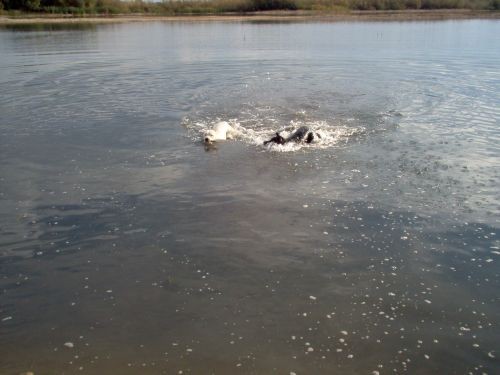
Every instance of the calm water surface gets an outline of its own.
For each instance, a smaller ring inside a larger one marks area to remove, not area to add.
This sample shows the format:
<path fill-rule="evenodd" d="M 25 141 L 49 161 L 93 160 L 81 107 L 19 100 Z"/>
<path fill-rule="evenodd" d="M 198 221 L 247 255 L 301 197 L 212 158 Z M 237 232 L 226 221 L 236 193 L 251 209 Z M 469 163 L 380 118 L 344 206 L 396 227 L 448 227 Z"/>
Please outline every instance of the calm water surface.
<path fill-rule="evenodd" d="M 387 23 L 142 23 L 90 26 L 0 28 L 0 374 L 73 374 L 300 374 L 500 374 L 500 275 L 500 50 L 498 21 L 471 20 L 463 21 Z M 304 124 L 328 134 L 323 144 L 287 149 L 263 147 L 260 142 L 275 131 Z M 229 120 L 247 130 L 247 137 L 205 149 L 200 134 L 217 120 Z"/>

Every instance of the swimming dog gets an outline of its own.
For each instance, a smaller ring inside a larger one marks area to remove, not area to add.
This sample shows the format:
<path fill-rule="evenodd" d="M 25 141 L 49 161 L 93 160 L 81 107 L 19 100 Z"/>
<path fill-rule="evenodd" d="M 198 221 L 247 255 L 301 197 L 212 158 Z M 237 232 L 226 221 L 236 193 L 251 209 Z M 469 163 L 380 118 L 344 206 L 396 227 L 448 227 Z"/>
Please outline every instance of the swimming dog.
<path fill-rule="evenodd" d="M 321 138 L 321 134 L 312 132 L 307 126 L 301 126 L 287 137 L 286 138 L 282 136 L 277 131 L 275 136 L 269 140 L 264 142 L 264 145 L 267 145 L 269 143 L 274 143 L 282 145 L 292 141 L 299 143 L 299 142 L 304 141 L 307 143 L 312 143 L 315 138 Z"/>
<path fill-rule="evenodd" d="M 221 140 L 232 139 L 240 133 L 236 129 L 231 126 L 228 122 L 224 121 L 219 121 L 221 122 L 216 123 L 213 128 L 207 131 L 204 136 L 204 143 L 209 144 Z"/>

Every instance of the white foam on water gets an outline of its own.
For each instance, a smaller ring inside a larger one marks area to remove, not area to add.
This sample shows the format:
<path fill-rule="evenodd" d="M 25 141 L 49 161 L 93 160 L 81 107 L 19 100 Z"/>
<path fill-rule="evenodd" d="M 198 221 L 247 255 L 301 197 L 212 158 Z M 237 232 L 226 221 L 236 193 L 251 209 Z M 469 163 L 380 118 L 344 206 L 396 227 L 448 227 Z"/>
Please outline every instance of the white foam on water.
<path fill-rule="evenodd" d="M 349 140 L 366 132 L 365 128 L 361 126 L 346 125 L 339 122 L 315 121 L 291 121 L 287 124 L 280 124 L 276 119 L 269 118 L 264 121 L 248 121 L 236 119 L 230 119 L 218 118 L 202 120 L 192 120 L 186 117 L 182 123 L 188 130 L 189 137 L 196 141 L 201 141 L 205 133 L 219 121 L 226 121 L 240 133 L 235 139 L 235 141 L 240 141 L 250 145 L 258 146 L 264 150 L 275 152 L 294 152 L 303 149 L 322 149 L 348 143 Z M 278 132 L 285 138 L 301 126 L 306 126 L 317 135 L 312 143 L 300 142 L 290 142 L 284 145 L 272 143 L 264 145 L 264 142 L 272 138 Z"/>

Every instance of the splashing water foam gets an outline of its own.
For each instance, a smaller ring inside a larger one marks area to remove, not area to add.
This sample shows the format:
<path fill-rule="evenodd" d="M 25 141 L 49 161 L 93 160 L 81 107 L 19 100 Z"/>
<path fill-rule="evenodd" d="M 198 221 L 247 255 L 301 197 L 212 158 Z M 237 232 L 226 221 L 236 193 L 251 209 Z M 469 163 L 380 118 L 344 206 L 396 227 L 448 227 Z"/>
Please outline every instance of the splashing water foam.
<path fill-rule="evenodd" d="M 234 139 L 250 145 L 258 146 L 265 150 L 276 152 L 293 152 L 302 149 L 310 148 L 323 149 L 347 143 L 351 138 L 364 134 L 367 130 L 361 126 L 349 126 L 341 124 L 331 124 L 326 121 L 292 121 L 285 127 L 279 126 L 277 121 L 270 120 L 265 123 L 245 123 L 245 121 L 237 119 L 227 119 L 219 118 L 194 121 L 186 117 L 182 123 L 188 130 L 189 137 L 195 141 L 202 139 L 207 130 L 211 129 L 218 121 L 227 121 L 240 134 Z M 285 138 L 295 130 L 302 126 L 306 126 L 317 135 L 312 143 L 298 142 L 290 142 L 284 145 L 272 143 L 264 146 L 264 141 L 269 140 L 277 131 Z"/>

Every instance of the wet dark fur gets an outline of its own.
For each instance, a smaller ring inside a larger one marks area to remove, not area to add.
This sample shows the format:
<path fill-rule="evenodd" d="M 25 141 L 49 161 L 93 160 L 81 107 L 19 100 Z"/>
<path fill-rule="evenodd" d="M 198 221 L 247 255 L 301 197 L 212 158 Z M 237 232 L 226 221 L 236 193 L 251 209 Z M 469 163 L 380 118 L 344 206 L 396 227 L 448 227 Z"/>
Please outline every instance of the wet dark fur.
<path fill-rule="evenodd" d="M 286 138 L 282 136 L 277 132 L 275 136 L 269 140 L 264 142 L 264 145 L 267 145 L 269 143 L 274 143 L 278 144 L 283 145 L 291 141 L 299 142 L 303 140 L 307 143 L 311 143 L 315 137 L 322 138 L 319 134 L 313 132 L 306 126 L 301 126 Z"/>

